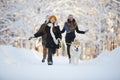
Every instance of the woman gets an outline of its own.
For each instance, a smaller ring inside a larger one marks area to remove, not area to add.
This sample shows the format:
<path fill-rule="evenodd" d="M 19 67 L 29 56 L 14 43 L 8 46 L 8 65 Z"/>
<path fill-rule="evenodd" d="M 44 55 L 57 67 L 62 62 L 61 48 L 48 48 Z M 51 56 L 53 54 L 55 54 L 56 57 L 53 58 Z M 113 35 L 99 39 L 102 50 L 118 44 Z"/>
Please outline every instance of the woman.
<path fill-rule="evenodd" d="M 77 33 L 86 34 L 84 33 L 88 31 L 79 31 L 78 26 L 74 18 L 73 19 L 73 15 L 69 15 L 68 18 L 67 22 L 65 22 L 64 26 L 61 32 L 62 33 L 64 33 L 66 31 L 65 41 L 67 46 L 67 52 L 69 60 L 69 63 L 71 63 L 70 49 L 71 44 L 74 40 L 76 36 L 75 34 L 75 30 Z"/>
<path fill-rule="evenodd" d="M 59 26 L 56 24 L 57 19 L 56 16 L 53 15 L 49 17 L 49 21 L 46 26 L 44 30 L 35 34 L 34 33 L 34 37 L 39 37 L 45 34 L 47 35 L 46 38 L 46 46 L 45 44 L 46 48 L 48 48 L 48 65 L 52 65 L 53 63 L 52 55 L 57 51 L 55 50 L 59 48 L 59 42 L 61 39 L 61 34 Z"/>
<path fill-rule="evenodd" d="M 43 56 L 42 61 L 44 64 L 47 54 L 47 49 L 45 45 L 46 45 L 46 36 L 48 35 L 45 34 L 43 35 L 42 36 L 42 42 L 43 52 Z M 38 34 L 44 30 L 48 22 L 48 20 L 49 16 L 47 14 L 45 22 L 41 25 L 39 29 L 35 34 Z M 37 45 L 39 42 L 38 40 L 38 42 Z M 40 38 L 39 40 L 41 40 Z M 36 47 L 36 49 L 37 49 L 37 48 Z"/>

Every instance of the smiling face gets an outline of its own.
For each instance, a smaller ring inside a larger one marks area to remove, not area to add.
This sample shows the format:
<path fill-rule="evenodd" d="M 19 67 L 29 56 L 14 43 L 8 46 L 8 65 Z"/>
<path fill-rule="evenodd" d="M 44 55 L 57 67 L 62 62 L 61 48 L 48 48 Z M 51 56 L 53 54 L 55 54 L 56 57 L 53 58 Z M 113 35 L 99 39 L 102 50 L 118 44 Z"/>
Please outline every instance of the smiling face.
<path fill-rule="evenodd" d="M 71 22 L 74 18 L 73 17 L 73 16 L 74 15 L 69 15 L 68 18 Z"/>
<path fill-rule="evenodd" d="M 51 23 L 55 23 L 56 20 L 53 18 L 51 18 L 50 21 Z"/>
<path fill-rule="evenodd" d="M 54 23 L 58 20 L 57 19 L 55 15 L 53 15 L 49 17 L 49 21 L 52 23 Z"/>

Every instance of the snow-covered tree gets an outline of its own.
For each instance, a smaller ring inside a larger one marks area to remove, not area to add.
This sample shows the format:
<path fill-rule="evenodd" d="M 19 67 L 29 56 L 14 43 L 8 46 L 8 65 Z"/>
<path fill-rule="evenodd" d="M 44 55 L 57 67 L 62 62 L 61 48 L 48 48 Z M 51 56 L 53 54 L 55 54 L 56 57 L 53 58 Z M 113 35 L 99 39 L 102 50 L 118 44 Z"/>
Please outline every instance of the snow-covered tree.
<path fill-rule="evenodd" d="M 65 21 L 66 21 L 69 14 L 73 14 L 75 18 L 76 19 L 80 30 L 84 30 L 89 29 L 89 32 L 84 35 L 80 35 L 76 34 L 80 37 L 78 37 L 83 44 L 82 45 L 82 53 L 89 56 L 92 55 L 97 55 L 101 52 L 107 50 L 113 50 L 115 47 L 120 46 L 120 1 L 118 0 L 0 0 L 0 44 L 9 44 L 14 43 L 22 47 L 26 46 L 26 44 L 30 46 L 34 43 L 35 40 L 31 41 L 26 40 L 29 38 L 27 37 L 29 37 L 35 33 L 34 29 L 37 27 L 38 29 L 40 26 L 45 20 L 46 15 L 49 15 L 53 14 L 57 16 L 59 25 L 61 26 L 61 30 L 63 26 Z M 64 39 L 64 34 L 63 37 Z"/>

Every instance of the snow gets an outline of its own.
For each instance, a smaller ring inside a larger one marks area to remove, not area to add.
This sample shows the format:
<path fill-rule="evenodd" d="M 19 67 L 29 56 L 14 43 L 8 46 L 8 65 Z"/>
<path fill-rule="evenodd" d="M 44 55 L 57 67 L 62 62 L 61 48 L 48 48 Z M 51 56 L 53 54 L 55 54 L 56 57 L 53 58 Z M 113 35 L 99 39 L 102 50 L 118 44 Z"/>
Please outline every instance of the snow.
<path fill-rule="evenodd" d="M 9 29 L 11 29 L 9 33 L 0 35 L 0 38 L 7 44 L 9 44 L 15 40 L 26 39 L 31 36 L 34 32 L 34 28 L 39 27 L 45 20 L 46 15 L 50 15 L 52 14 L 56 15 L 61 29 L 62 29 L 65 21 L 66 21 L 69 14 L 73 14 L 78 24 L 80 30 L 85 30 L 89 29 L 89 32 L 84 35 L 78 35 L 77 33 L 79 39 L 83 42 L 86 42 L 93 43 L 95 46 L 99 44 L 101 40 L 105 43 L 107 43 L 105 37 L 111 38 L 115 39 L 118 36 L 112 35 L 114 31 L 114 34 L 119 33 L 118 28 L 118 24 L 120 21 L 118 16 L 120 13 L 119 5 L 120 7 L 120 1 L 118 0 L 63 0 L 10 0 L 1 0 L 0 3 L 0 31 L 2 34 L 4 30 Z M 119 73 L 120 75 L 120 47 L 118 47 L 114 50 L 112 52 L 108 51 L 107 52 L 103 52 L 96 58 L 92 60 L 86 61 L 80 61 L 78 65 L 74 65 L 68 64 L 68 60 L 67 57 L 61 57 L 63 56 L 56 57 L 55 55 L 54 60 L 54 65 L 50 66 L 47 65 L 47 63 L 41 63 L 42 55 L 42 53 L 38 53 L 33 50 L 26 49 L 22 48 L 17 48 L 10 46 L 2 46 L 1 44 L 0 49 L 0 80 L 49 80 L 47 79 L 56 80 L 109 80 L 120 80 Z M 11 37 L 10 33 L 13 33 L 17 36 Z M 102 46 L 106 46 L 108 44 L 100 44 L 102 48 Z M 10 38 L 10 41 L 4 41 L 7 39 L 5 38 Z M 112 25 L 116 25 L 114 30 L 113 30 Z M 94 35 L 99 38 L 98 39 L 94 39 Z M 120 41 L 118 40 L 114 40 L 117 41 L 116 43 Z M 102 34 L 102 30 L 104 31 Z"/>
<path fill-rule="evenodd" d="M 120 51 L 120 47 L 118 47 L 114 50 L 110 52 L 103 52 L 96 58 L 92 60 L 86 61 L 80 61 L 78 65 L 73 65 L 68 63 L 68 61 L 67 57 L 66 57 L 58 56 L 60 57 L 55 56 L 53 57 L 54 59 L 54 64 L 51 66 L 47 65 L 47 61 L 46 63 L 41 63 L 42 55 L 41 53 L 37 53 L 36 51 L 22 48 L 17 48 L 10 46 L 2 46 L 1 44 L 0 49 L 0 80 L 120 80 L 120 75 L 119 77 L 120 71 Z"/>
<path fill-rule="evenodd" d="M 110 50 L 114 48 L 110 47 L 110 48 L 107 46 L 112 46 L 114 45 L 110 43 L 114 43 L 116 45 L 113 47 L 119 46 L 119 44 L 120 40 L 118 36 L 120 35 L 119 32 L 120 32 L 119 25 L 120 21 L 119 18 L 120 10 L 119 5 L 120 7 L 120 1 L 116 0 L 63 0 L 65 1 L 61 0 L 0 0 L 0 44 L 7 44 L 11 45 L 11 44 L 17 47 L 27 47 L 31 48 L 36 43 L 38 39 L 33 39 L 35 40 L 28 41 L 28 38 L 32 36 L 36 31 L 34 30 L 39 29 L 40 25 L 44 22 L 47 15 L 56 15 L 57 17 L 57 21 L 60 26 L 61 31 L 63 27 L 63 26 L 66 21 L 69 14 L 73 14 L 76 21 L 78 25 L 79 29 L 79 30 L 83 31 L 90 30 L 85 34 L 77 34 L 76 32 L 77 38 L 83 43 L 83 47 L 84 49 L 88 48 L 91 44 L 93 45 L 91 50 L 94 48 L 98 50 L 95 55 L 104 50 Z M 65 32 L 62 36 L 64 41 L 65 36 Z M 91 53 L 88 54 L 92 54 L 92 51 Z M 88 46 L 88 47 L 85 46 L 89 45 Z"/>

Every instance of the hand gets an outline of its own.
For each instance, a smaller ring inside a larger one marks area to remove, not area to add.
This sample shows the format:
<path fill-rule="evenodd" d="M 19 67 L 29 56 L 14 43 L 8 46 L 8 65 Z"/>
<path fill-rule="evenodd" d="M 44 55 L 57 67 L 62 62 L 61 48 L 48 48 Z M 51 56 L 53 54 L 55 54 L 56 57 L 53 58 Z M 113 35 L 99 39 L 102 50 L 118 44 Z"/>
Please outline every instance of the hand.
<path fill-rule="evenodd" d="M 34 37 L 31 37 L 27 40 L 30 40 Z"/>
<path fill-rule="evenodd" d="M 62 45 L 61 41 L 60 37 L 59 39 L 58 37 L 58 43 L 60 49 L 61 47 L 61 43 Z"/>

